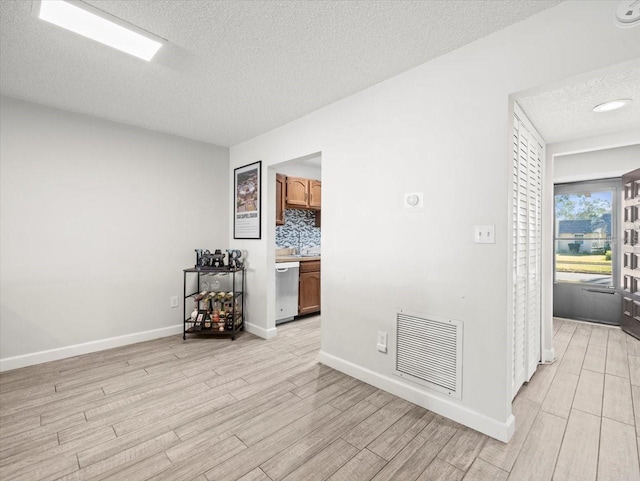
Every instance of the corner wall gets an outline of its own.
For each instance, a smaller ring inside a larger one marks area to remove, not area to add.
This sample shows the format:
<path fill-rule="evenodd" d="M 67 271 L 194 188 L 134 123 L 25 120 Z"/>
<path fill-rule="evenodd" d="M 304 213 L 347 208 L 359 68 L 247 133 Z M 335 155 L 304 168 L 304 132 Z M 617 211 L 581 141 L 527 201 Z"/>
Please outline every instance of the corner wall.
<path fill-rule="evenodd" d="M 194 248 L 226 247 L 229 233 L 228 196 L 228 149 L 12 99 L 0 97 L 0 206 L 1 210 L 0 297 L 0 369 L 4 370 L 182 332 L 182 268 L 194 265 Z M 169 308 L 170 296 L 179 296 L 180 307 Z"/>
<path fill-rule="evenodd" d="M 511 253 L 511 239 L 507 238 L 511 141 L 509 94 L 640 56 L 640 29 L 616 29 L 611 19 L 615 2 L 565 2 L 504 30 L 459 49 L 231 149 L 231 168 L 263 160 L 263 186 L 274 179 L 267 166 L 322 150 L 323 213 L 322 272 L 322 361 L 505 442 L 514 431 L 510 394 L 511 352 L 511 314 L 506 307 L 512 284 L 506 263 Z M 464 322 L 462 401 L 455 400 L 393 376 L 393 351 L 384 355 L 376 350 L 377 330 L 389 332 L 389 345 L 394 346 L 394 319 L 398 308 Z M 273 270 L 273 246 L 266 244 L 266 232 L 273 220 L 273 189 L 263 188 L 263 240 L 238 242 L 249 252 L 251 263 L 248 312 L 251 321 L 266 332 L 273 328 L 272 298 Z M 496 244 L 473 244 L 474 224 L 495 224 Z M 403 193 L 423 191 L 425 208 L 420 212 L 409 212 L 402 208 Z"/>

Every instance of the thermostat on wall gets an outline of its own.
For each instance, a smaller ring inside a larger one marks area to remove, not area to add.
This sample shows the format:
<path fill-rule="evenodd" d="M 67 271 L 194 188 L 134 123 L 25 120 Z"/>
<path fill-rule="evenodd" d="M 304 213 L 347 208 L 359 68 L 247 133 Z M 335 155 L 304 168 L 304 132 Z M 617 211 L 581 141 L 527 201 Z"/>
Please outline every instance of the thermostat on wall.
<path fill-rule="evenodd" d="M 413 193 L 404 193 L 404 204 L 405 209 L 416 210 L 422 209 L 423 205 L 423 192 L 417 192 Z"/>

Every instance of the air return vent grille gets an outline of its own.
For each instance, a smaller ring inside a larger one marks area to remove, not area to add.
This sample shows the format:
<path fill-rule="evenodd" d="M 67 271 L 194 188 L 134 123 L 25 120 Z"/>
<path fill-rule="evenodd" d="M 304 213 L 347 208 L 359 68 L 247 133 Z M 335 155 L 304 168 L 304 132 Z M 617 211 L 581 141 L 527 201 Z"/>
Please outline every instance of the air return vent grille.
<path fill-rule="evenodd" d="M 448 319 L 439 319 L 432 316 L 428 319 L 403 312 L 397 314 L 396 331 L 396 365 L 395 374 L 461 400 L 462 356 L 462 322 Z"/>

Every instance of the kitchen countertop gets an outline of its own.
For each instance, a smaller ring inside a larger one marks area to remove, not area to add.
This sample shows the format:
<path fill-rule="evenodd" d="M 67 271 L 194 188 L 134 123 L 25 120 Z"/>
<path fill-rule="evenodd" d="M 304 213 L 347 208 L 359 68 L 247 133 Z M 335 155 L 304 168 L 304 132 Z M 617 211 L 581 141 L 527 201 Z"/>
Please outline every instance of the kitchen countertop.
<path fill-rule="evenodd" d="M 296 248 L 276 248 L 276 263 L 287 262 L 294 262 L 298 261 L 302 262 L 311 261 L 315 260 L 320 261 L 321 257 L 317 255 L 302 256 L 294 255 L 296 252 Z"/>
<path fill-rule="evenodd" d="M 298 261 L 303 262 L 316 260 L 319 261 L 321 260 L 321 256 L 306 256 L 302 257 L 292 256 L 277 256 L 276 259 L 276 263 L 287 262 L 293 262 Z"/>

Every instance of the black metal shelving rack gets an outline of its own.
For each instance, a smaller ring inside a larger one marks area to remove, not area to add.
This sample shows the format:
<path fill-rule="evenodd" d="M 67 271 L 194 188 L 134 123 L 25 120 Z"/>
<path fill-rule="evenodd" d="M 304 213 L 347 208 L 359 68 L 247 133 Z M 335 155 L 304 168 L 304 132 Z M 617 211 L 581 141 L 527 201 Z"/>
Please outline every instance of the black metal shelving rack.
<path fill-rule="evenodd" d="M 201 335 L 215 337 L 230 337 L 234 341 L 237 333 L 244 330 L 245 302 L 244 303 L 245 281 L 245 268 L 230 268 L 224 267 L 222 268 L 210 268 L 206 269 L 188 268 L 183 270 L 183 340 L 186 340 L 186 334 Z M 201 284 L 201 275 L 206 275 L 208 274 L 221 274 L 233 276 L 231 280 L 233 296 L 232 311 L 233 329 L 221 331 L 212 329 L 208 330 L 204 329 L 196 331 L 194 322 L 187 315 L 187 299 L 193 298 L 200 292 Z M 194 274 L 197 276 L 196 283 L 196 291 L 188 294 L 187 291 L 187 277 Z M 241 275 L 241 289 L 236 291 L 236 275 Z M 241 313 L 236 312 L 236 300 L 240 298 Z"/>

